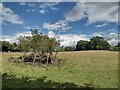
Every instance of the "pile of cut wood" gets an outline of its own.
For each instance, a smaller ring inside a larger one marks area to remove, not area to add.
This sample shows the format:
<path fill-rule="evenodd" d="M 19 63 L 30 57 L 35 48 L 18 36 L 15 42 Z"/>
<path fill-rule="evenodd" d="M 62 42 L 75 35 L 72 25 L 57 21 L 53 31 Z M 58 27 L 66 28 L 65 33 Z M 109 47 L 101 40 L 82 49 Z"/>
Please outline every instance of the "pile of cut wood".
<path fill-rule="evenodd" d="M 55 57 L 51 57 L 46 55 L 36 55 L 35 60 L 34 62 L 34 55 L 32 54 L 24 56 L 15 56 L 10 58 L 9 60 L 11 60 L 17 62 L 31 62 L 38 63 L 36 62 L 44 64 L 46 64 L 44 63 L 51 64 L 55 61 L 56 61 L 60 60 L 56 57 L 55 59 Z"/>

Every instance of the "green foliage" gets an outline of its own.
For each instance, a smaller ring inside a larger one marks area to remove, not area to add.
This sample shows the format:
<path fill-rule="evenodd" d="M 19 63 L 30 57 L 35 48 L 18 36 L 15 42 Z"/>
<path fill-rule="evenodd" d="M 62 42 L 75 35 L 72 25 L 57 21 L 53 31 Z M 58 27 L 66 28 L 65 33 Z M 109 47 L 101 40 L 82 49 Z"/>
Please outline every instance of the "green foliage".
<path fill-rule="evenodd" d="M 75 49 L 75 47 L 69 46 L 68 46 L 64 48 L 64 51 L 74 51 Z"/>
<path fill-rule="evenodd" d="M 41 47 L 40 48 L 41 42 L 41 38 L 42 40 L 41 35 L 40 33 L 39 35 L 39 30 L 37 29 L 31 29 L 31 32 L 32 36 L 30 40 L 30 45 L 33 52 L 35 52 L 39 51 Z"/>
<path fill-rule="evenodd" d="M 19 46 L 18 46 L 21 50 L 25 52 L 30 50 L 30 42 L 31 44 L 29 37 L 27 36 L 28 37 L 22 36 L 20 36 L 18 40 L 19 40 Z"/>
<path fill-rule="evenodd" d="M 88 41 L 84 41 L 82 40 L 78 41 L 76 46 L 76 50 L 109 50 L 110 46 L 110 45 L 106 40 L 105 41 L 103 37 L 95 36 L 97 37 L 93 37 L 88 43 Z"/>
<path fill-rule="evenodd" d="M 30 37 L 31 36 L 27 37 L 29 36 L 25 37 L 26 36 L 22 37 L 22 35 L 19 39 L 19 45 L 22 51 L 24 51 L 23 60 L 26 59 L 24 57 L 26 56 L 26 52 L 28 51 L 32 51 L 33 59 L 32 57 L 33 61 L 34 63 L 35 61 L 35 60 L 37 57 L 37 55 L 42 56 L 46 56 L 47 58 L 47 62 L 48 64 L 48 59 L 51 58 L 52 60 L 53 54 L 52 53 L 56 50 L 59 45 L 60 44 L 56 41 L 57 40 L 53 38 L 49 38 L 47 35 L 43 35 L 41 32 L 40 34 L 38 29 L 31 29 L 31 32 L 32 36 Z"/>
<path fill-rule="evenodd" d="M 86 48 L 88 41 L 85 41 L 81 40 L 77 42 L 76 49 L 77 51 L 82 50 L 86 50 Z"/>
<path fill-rule="evenodd" d="M 48 51 L 51 55 L 53 51 L 56 50 L 59 45 L 59 44 L 56 40 L 55 38 L 50 38 L 48 41 Z"/>
<path fill-rule="evenodd" d="M 11 44 L 9 43 L 11 42 L 5 41 L 0 42 L 2 43 L 2 51 L 11 51 L 13 49 Z"/>
<path fill-rule="evenodd" d="M 109 50 L 110 45 L 109 44 L 106 40 L 105 41 L 103 37 L 95 36 L 97 37 L 93 37 L 90 41 L 89 44 L 89 48 L 95 50 Z"/>

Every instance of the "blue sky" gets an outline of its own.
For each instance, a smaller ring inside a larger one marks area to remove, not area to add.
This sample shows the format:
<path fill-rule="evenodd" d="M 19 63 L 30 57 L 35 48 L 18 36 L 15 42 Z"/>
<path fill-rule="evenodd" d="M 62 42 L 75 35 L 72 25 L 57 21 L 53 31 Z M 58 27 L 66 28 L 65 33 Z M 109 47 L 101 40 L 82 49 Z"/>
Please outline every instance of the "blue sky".
<path fill-rule="evenodd" d="M 32 28 L 39 28 L 40 30 L 43 34 L 47 34 L 49 37 L 53 37 L 61 41 L 61 45 L 70 46 L 75 46 L 76 42 L 80 40 L 85 40 L 89 41 L 91 37 L 97 36 L 101 36 L 105 38 L 111 45 L 115 45 L 118 41 L 117 37 L 118 35 L 117 31 L 118 25 L 118 15 L 117 17 L 118 11 L 117 13 L 118 9 L 117 3 L 112 2 L 102 3 L 103 2 L 95 3 L 88 3 L 84 2 L 80 3 L 76 2 L 25 2 L 27 3 L 21 2 L 3 2 L 5 3 L 1 3 L 2 11 L 2 21 L 2 40 L 4 40 L 12 42 L 16 42 L 19 35 L 30 35 L 30 33 L 29 29 Z"/>

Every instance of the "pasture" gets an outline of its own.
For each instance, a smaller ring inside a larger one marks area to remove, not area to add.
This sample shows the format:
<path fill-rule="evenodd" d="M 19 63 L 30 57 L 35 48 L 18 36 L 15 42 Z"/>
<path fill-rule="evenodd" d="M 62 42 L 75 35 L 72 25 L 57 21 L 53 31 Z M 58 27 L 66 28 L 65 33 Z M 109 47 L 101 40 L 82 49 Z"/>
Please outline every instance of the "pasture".
<path fill-rule="evenodd" d="M 13 52 L 7 53 L 3 52 L 2 55 L 2 70 L 3 88 L 37 88 L 44 87 L 44 88 L 48 87 L 53 88 L 66 87 L 70 88 L 75 87 L 85 87 L 104 88 L 117 88 L 118 86 L 118 52 L 108 51 L 78 51 L 74 52 L 62 52 L 58 53 L 58 57 L 63 59 L 65 61 L 58 64 L 48 65 L 48 66 L 40 64 L 40 65 L 36 64 L 32 65 L 29 64 L 19 63 L 10 62 L 8 59 L 12 56 L 18 56 L 22 54 L 19 52 Z"/>

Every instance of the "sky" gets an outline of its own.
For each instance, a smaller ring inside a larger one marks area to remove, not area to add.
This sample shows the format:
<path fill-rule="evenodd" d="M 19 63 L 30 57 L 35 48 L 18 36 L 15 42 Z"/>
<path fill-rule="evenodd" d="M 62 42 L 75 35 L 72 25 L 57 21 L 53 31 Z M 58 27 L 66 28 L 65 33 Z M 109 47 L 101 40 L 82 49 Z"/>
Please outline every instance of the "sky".
<path fill-rule="evenodd" d="M 55 38 L 60 41 L 61 46 L 75 46 L 78 41 L 81 40 L 90 41 L 91 38 L 95 36 L 99 36 L 104 37 L 104 39 L 108 41 L 111 45 L 116 45 L 118 42 L 118 3 L 116 2 L 2 2 L 4 3 L 0 3 L 0 10 L 2 10 L 2 12 L 0 12 L 0 25 L 2 25 L 2 34 L 0 40 L 4 41 L 2 40 L 8 41 L 12 43 L 18 41 L 18 37 L 22 35 L 23 36 L 30 36 L 31 34 L 29 29 L 32 28 L 37 28 L 39 29 L 41 33 L 48 35 L 50 37 Z"/>

